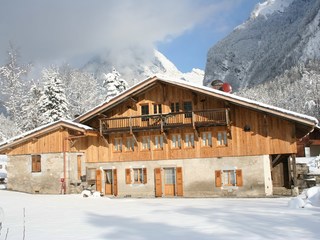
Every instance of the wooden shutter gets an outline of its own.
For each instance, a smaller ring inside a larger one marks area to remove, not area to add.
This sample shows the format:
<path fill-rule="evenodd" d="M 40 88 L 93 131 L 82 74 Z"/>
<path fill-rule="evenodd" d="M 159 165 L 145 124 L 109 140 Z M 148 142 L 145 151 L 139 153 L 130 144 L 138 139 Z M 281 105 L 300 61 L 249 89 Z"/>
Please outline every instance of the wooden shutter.
<path fill-rule="evenodd" d="M 221 187 L 222 186 L 221 171 L 220 170 L 216 170 L 215 173 L 215 186 L 217 187 Z"/>
<path fill-rule="evenodd" d="M 126 180 L 126 184 L 131 184 L 131 169 L 125 169 Z"/>
<path fill-rule="evenodd" d="M 243 186 L 242 171 L 241 169 L 237 169 L 236 172 L 236 185 L 239 186 Z"/>
<path fill-rule="evenodd" d="M 143 168 L 143 183 L 146 184 L 147 182 L 147 169 L 145 168 Z"/>
<path fill-rule="evenodd" d="M 176 170 L 176 176 L 177 192 L 177 196 L 183 196 L 183 184 L 182 171 L 182 167 L 177 167 Z"/>
<path fill-rule="evenodd" d="M 116 196 L 118 195 L 118 191 L 117 178 L 117 169 L 113 169 L 113 195 Z"/>
<path fill-rule="evenodd" d="M 162 185 L 161 172 L 161 168 L 156 168 L 154 169 L 155 183 L 155 196 L 158 197 L 162 197 Z"/>
<path fill-rule="evenodd" d="M 96 191 L 102 192 L 101 177 L 101 170 L 99 169 L 97 170 L 96 171 Z"/>
<path fill-rule="evenodd" d="M 81 178 L 81 171 L 82 173 L 81 164 L 81 155 L 78 155 L 77 158 L 77 165 L 78 179 L 79 181 Z"/>

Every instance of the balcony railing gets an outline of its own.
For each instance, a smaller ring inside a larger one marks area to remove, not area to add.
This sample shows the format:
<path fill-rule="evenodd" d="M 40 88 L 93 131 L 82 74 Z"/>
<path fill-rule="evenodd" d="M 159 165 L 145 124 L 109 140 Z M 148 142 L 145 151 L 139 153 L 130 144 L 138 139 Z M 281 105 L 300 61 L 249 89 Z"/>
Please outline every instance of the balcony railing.
<path fill-rule="evenodd" d="M 229 109 L 215 109 L 211 110 L 207 110 L 187 112 L 174 112 L 165 114 L 143 115 L 127 117 L 111 118 L 100 118 L 100 129 L 101 133 L 104 133 L 120 131 L 132 131 L 152 129 L 159 129 L 162 131 L 165 129 L 188 125 L 193 127 L 210 126 L 221 126 L 229 124 Z"/>

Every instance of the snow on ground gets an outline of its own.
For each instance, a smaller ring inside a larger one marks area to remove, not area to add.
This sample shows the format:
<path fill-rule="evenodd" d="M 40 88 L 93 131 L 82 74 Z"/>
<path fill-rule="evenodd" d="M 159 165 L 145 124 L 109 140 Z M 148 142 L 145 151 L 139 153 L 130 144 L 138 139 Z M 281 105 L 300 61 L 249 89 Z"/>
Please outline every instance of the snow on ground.
<path fill-rule="evenodd" d="M 61 239 L 65 240 L 104 239 L 124 239 L 128 240 L 135 239 L 139 240 L 146 239 L 195 239 L 199 240 L 218 239 L 319 239 L 320 208 L 305 208 L 293 209 L 288 207 L 289 198 L 271 198 L 229 199 L 213 198 L 199 199 L 193 198 L 115 199 L 103 197 L 93 197 L 85 198 L 80 195 L 34 195 L 0 190 L 0 206 L 3 210 L 4 217 L 0 239 L 5 239 L 6 233 L 8 240 L 22 239 L 25 231 L 25 240 Z"/>

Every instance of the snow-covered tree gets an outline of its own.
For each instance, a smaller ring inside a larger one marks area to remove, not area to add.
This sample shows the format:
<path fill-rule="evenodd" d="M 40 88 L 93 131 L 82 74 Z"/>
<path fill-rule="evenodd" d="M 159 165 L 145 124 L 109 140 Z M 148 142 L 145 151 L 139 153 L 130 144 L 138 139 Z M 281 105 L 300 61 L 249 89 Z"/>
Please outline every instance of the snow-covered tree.
<path fill-rule="evenodd" d="M 0 142 L 4 141 L 13 137 L 20 133 L 21 133 L 20 130 L 16 124 L 16 123 L 11 120 L 7 117 L 6 117 L 2 114 L 0 114 Z"/>
<path fill-rule="evenodd" d="M 98 85 L 96 79 L 89 73 L 74 69 L 68 66 L 64 66 L 64 67 L 60 72 L 60 76 L 63 81 L 65 85 L 65 91 L 67 100 L 69 104 L 69 116 L 73 117 L 81 114 L 97 105 L 99 102 Z"/>
<path fill-rule="evenodd" d="M 45 82 L 43 93 L 38 102 L 39 106 L 40 118 L 41 124 L 44 124 L 56 121 L 62 118 L 68 118 L 68 104 L 64 90 L 64 86 L 59 78 L 59 73 L 57 69 L 53 68 L 47 68 L 49 69 L 44 69 L 42 73 L 43 77 L 43 81 Z"/>
<path fill-rule="evenodd" d="M 102 74 L 103 86 L 106 92 L 105 95 L 105 100 L 108 101 L 119 94 L 124 91 L 128 88 L 128 83 L 123 79 L 122 79 L 120 74 L 113 66 L 112 72 L 107 74 Z"/>
<path fill-rule="evenodd" d="M 320 62 L 315 60 L 306 63 L 302 63 L 286 71 L 281 75 L 270 81 L 255 86 L 251 88 L 242 89 L 236 94 L 245 97 L 276 106 L 313 116 L 319 119 L 320 117 Z"/>
<path fill-rule="evenodd" d="M 30 66 L 19 65 L 18 61 L 19 57 L 18 50 L 11 44 L 9 49 L 7 53 L 8 53 L 8 60 L 6 64 L 0 68 L 1 90 L 2 101 L 10 117 L 10 119 L 16 123 L 20 122 L 21 118 L 23 118 L 21 106 L 22 106 L 23 97 L 25 94 L 26 88 L 26 84 L 23 77 L 27 75 Z"/>
<path fill-rule="evenodd" d="M 21 129 L 26 131 L 29 130 L 33 129 L 41 125 L 39 107 L 39 101 L 42 94 L 41 89 L 39 86 L 39 83 L 34 82 L 31 86 L 31 87 L 28 93 L 24 99 L 23 108 L 22 106 L 23 114 L 24 118 L 22 120 Z"/>

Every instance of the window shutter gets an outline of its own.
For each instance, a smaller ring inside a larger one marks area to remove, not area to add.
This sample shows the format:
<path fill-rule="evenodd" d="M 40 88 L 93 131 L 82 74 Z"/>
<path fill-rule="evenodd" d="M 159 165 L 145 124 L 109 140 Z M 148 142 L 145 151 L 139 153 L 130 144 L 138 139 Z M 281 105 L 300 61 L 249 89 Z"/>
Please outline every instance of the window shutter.
<path fill-rule="evenodd" d="M 113 169 L 113 195 L 116 196 L 118 195 L 118 191 L 117 178 L 117 169 Z"/>
<path fill-rule="evenodd" d="M 147 169 L 145 168 L 143 168 L 143 183 L 146 184 L 147 182 Z"/>
<path fill-rule="evenodd" d="M 220 170 L 216 170 L 215 173 L 215 186 L 217 187 L 221 187 L 222 186 L 221 175 L 221 171 Z"/>
<path fill-rule="evenodd" d="M 236 172 L 236 185 L 239 186 L 243 186 L 242 171 L 241 169 L 237 169 Z"/>
<path fill-rule="evenodd" d="M 96 171 L 96 191 L 102 192 L 101 177 L 101 171 L 102 170 L 98 169 Z"/>
<path fill-rule="evenodd" d="M 162 185 L 161 172 L 161 168 L 156 168 L 154 169 L 155 183 L 155 196 L 158 197 L 162 197 Z"/>
<path fill-rule="evenodd" d="M 176 175 L 177 191 L 177 196 L 183 196 L 183 184 L 182 171 L 182 167 L 177 167 L 176 170 Z"/>
<path fill-rule="evenodd" d="M 126 180 L 126 184 L 131 184 L 131 169 L 125 169 Z"/>

